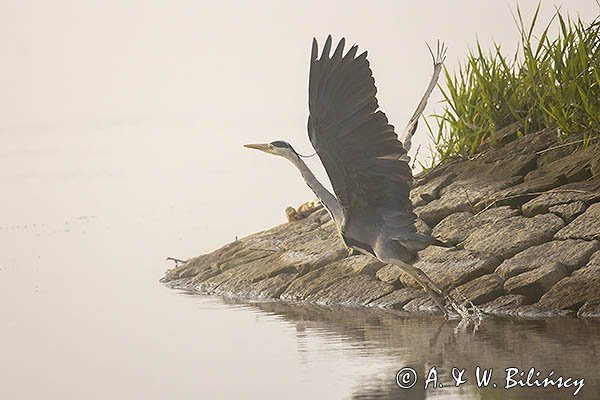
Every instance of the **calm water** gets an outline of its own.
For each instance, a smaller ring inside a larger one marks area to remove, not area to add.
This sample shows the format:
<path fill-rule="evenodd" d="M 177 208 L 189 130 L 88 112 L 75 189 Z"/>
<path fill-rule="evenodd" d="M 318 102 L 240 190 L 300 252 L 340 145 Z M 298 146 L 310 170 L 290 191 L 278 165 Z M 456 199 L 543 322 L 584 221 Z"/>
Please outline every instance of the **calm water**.
<path fill-rule="evenodd" d="M 478 328 L 436 318 L 416 317 L 374 310 L 338 309 L 270 302 L 256 303 L 189 295 L 162 287 L 157 281 L 170 265 L 163 260 L 168 256 L 184 258 L 205 252 L 239 235 L 283 221 L 283 207 L 311 197 L 301 185 L 290 185 L 290 191 L 267 192 L 252 183 L 257 175 L 296 179 L 295 172 L 238 152 L 239 144 L 222 140 L 211 148 L 201 141 L 194 126 L 162 126 L 156 122 L 146 125 L 108 125 L 91 129 L 42 127 L 38 129 L 0 132 L 0 183 L 0 322 L 0 398 L 17 399 L 49 398 L 122 399 L 296 398 L 501 399 L 573 398 L 574 389 L 504 390 L 504 368 L 537 369 L 542 380 L 553 369 L 560 375 L 586 379 L 578 398 L 596 399 L 600 389 L 600 375 L 595 368 L 599 359 L 600 323 L 574 320 L 526 321 L 486 320 Z M 396 372 L 406 366 L 414 369 L 420 380 L 410 391 L 396 386 Z M 494 369 L 492 382 L 499 388 L 476 388 L 474 380 L 475 366 Z M 443 388 L 423 390 L 424 376 L 435 366 Z M 466 384 L 452 388 L 451 368 L 465 368 Z M 235 171 L 214 154 L 241 160 Z"/>

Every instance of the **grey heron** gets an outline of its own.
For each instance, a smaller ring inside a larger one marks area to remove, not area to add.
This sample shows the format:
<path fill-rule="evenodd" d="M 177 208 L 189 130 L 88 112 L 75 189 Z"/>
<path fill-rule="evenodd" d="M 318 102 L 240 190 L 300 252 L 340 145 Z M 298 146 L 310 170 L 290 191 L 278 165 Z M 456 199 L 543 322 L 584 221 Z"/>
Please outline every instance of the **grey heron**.
<path fill-rule="evenodd" d="M 434 60 L 434 72 L 425 93 L 399 139 L 384 113 L 380 110 L 376 96 L 377 91 L 366 51 L 357 56 L 358 46 L 354 45 L 344 54 L 345 38 L 341 39 L 331 55 L 332 37 L 327 36 L 320 58 L 317 41 L 313 39 L 310 63 L 308 132 L 309 138 L 327 173 L 335 195 L 321 184 L 290 144 L 282 140 L 261 144 L 248 144 L 244 146 L 285 158 L 295 165 L 306 182 L 330 214 L 346 247 L 374 256 L 384 263 L 394 264 L 418 282 L 446 316 L 449 307 L 457 308 L 456 303 L 421 270 L 413 265 L 419 251 L 430 245 L 450 246 L 430 236 L 417 232 L 415 225 L 416 218 L 409 196 L 413 178 L 407 153 L 419 119 L 436 84 L 445 58 L 445 47 L 439 44 Z"/>

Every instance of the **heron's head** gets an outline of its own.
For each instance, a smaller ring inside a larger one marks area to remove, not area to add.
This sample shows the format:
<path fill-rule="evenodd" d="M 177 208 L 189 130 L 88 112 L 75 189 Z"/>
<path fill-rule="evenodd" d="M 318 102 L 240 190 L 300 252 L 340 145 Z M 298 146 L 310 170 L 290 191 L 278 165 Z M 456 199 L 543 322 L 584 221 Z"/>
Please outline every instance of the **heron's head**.
<path fill-rule="evenodd" d="M 245 147 L 255 149 L 262 151 L 266 153 L 275 155 L 290 159 L 292 157 L 298 157 L 298 155 L 292 147 L 288 142 L 278 140 L 270 143 L 258 144 L 247 144 L 243 146 Z"/>

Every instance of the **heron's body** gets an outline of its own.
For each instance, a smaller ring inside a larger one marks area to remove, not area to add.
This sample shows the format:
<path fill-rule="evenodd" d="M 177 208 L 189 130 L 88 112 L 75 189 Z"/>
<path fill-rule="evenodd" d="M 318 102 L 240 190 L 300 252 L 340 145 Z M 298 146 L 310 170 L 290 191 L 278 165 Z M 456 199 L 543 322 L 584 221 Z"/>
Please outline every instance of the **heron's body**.
<path fill-rule="evenodd" d="M 357 56 L 357 46 L 352 46 L 345 55 L 343 38 L 331 55 L 331 37 L 328 37 L 320 57 L 316 39 L 313 43 L 310 70 L 308 135 L 329 176 L 335 195 L 328 191 L 317 179 L 289 143 L 282 141 L 247 146 L 286 158 L 296 166 L 307 184 L 321 201 L 330 214 L 345 245 L 364 254 L 369 254 L 384 262 L 397 265 L 420 283 L 444 312 L 447 296 L 419 269 L 411 265 L 419 251 L 430 245 L 446 245 L 432 237 L 416 232 L 415 217 L 409 197 L 412 175 L 407 154 L 412 136 L 441 70 L 444 50 L 438 47 L 438 55 L 434 62 L 434 73 L 426 92 L 402 135 L 401 143 L 384 113 L 380 110 L 375 96 L 377 92 L 365 52 Z"/>

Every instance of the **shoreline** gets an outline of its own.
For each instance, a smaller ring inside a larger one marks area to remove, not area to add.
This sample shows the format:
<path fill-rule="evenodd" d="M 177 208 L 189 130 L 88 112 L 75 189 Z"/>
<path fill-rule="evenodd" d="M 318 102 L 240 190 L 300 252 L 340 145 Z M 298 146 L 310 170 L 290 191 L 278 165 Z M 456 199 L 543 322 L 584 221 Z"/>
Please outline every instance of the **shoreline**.
<path fill-rule="evenodd" d="M 459 160 L 436 167 L 427 174 L 416 177 L 411 196 L 418 218 L 417 229 L 456 245 L 456 250 L 430 247 L 420 252 L 416 265 L 429 275 L 434 282 L 460 299 L 470 300 L 487 314 L 533 318 L 559 316 L 600 317 L 600 144 L 559 143 L 555 129 L 518 137 L 515 127 L 497 134 L 494 142 L 487 143 L 483 152 L 472 160 Z M 392 265 L 384 265 L 373 257 L 362 255 L 348 256 L 327 213 L 320 205 L 302 207 L 302 218 L 240 239 L 169 270 L 161 280 L 168 286 L 208 294 L 260 300 L 290 300 L 317 304 L 374 307 L 412 312 L 437 313 L 436 306 L 415 282 Z"/>

